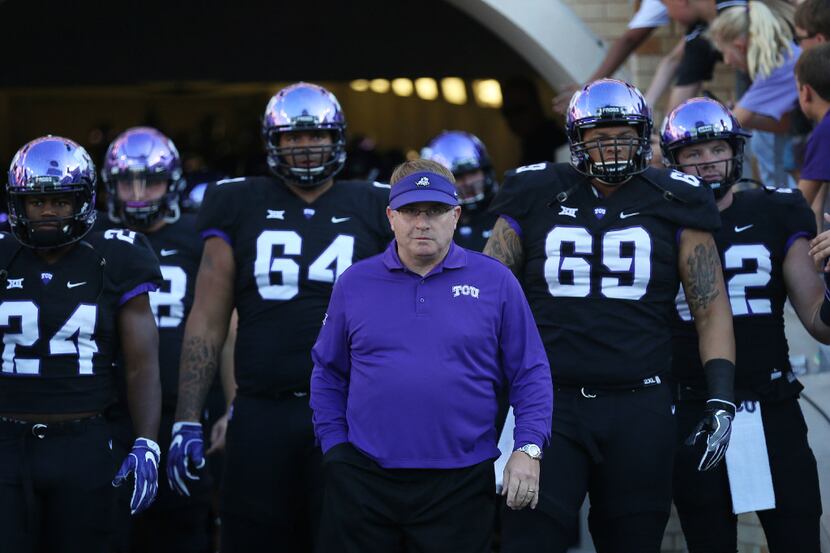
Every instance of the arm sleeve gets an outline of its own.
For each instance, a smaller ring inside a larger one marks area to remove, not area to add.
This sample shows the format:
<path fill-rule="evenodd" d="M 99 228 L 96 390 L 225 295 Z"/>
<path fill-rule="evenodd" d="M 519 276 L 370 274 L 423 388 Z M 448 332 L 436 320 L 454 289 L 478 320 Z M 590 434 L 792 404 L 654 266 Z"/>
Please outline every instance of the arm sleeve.
<path fill-rule="evenodd" d="M 800 175 L 802 179 L 821 181 L 830 181 L 830 158 L 827 154 L 830 150 L 830 120 L 825 115 L 825 119 L 816 128 L 813 132 L 808 141 L 804 158 L 804 163 Z"/>
<path fill-rule="evenodd" d="M 344 299 L 342 290 L 343 282 L 342 276 L 335 284 L 329 305 L 319 334 L 312 351 L 313 368 L 311 378 L 311 392 L 310 403 L 313 413 L 313 423 L 315 435 L 324 453 L 336 445 L 348 441 L 348 429 L 346 417 L 346 410 L 351 360 Z"/>
<path fill-rule="evenodd" d="M 785 247 L 784 255 L 798 238 L 803 238 L 810 240 L 817 235 L 817 225 L 814 213 L 804 198 L 800 190 L 795 189 L 781 188 L 771 193 L 783 204 L 776 211 L 780 217 L 779 224 L 785 229 L 788 237 Z"/>
<path fill-rule="evenodd" d="M 545 350 L 536 325 L 526 299 L 516 278 L 508 272 L 502 286 L 502 319 L 499 339 L 500 359 L 508 383 L 510 403 L 513 407 L 516 422 L 514 431 L 515 449 L 531 443 L 543 446 L 549 443 L 553 408 L 553 389 L 550 369 Z"/>
<path fill-rule="evenodd" d="M 767 116 L 779 121 L 787 113 L 791 111 L 796 107 L 798 100 L 798 91 L 794 73 L 794 67 L 801 50 L 794 46 L 793 53 L 786 57 L 784 63 L 775 69 L 766 77 L 757 76 L 750 86 L 738 102 L 737 106 L 752 112 Z"/>
<path fill-rule="evenodd" d="M 660 0 L 643 0 L 638 11 L 634 15 L 628 24 L 628 29 L 649 28 L 655 28 L 667 25 L 670 21 L 667 10 Z"/>
<path fill-rule="evenodd" d="M 235 197 L 239 195 L 234 193 L 241 183 L 226 182 L 219 181 L 208 186 L 204 195 L 204 199 L 197 216 L 197 228 L 203 240 L 215 236 L 225 240 L 229 245 L 233 246 L 234 231 L 237 211 Z"/>
<path fill-rule="evenodd" d="M 135 233 L 135 237 L 131 246 L 128 242 L 116 238 L 107 240 L 112 250 L 107 260 L 107 270 L 113 270 L 112 280 L 115 284 L 119 295 L 119 306 L 123 305 L 133 298 L 141 294 L 158 290 L 163 281 L 158 260 L 148 240 L 143 234 Z"/>

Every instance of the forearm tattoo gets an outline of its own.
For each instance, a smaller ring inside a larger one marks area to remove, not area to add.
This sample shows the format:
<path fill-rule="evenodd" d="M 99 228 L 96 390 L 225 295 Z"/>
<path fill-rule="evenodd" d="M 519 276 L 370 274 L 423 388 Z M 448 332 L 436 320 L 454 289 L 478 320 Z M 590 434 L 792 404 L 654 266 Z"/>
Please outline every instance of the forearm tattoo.
<path fill-rule="evenodd" d="M 715 299 L 719 293 L 717 286 L 717 275 L 720 265 L 720 260 L 715 246 L 711 243 L 695 245 L 694 252 L 687 258 L 688 272 L 688 278 L 686 294 L 688 304 L 692 312 L 707 308 Z"/>
<path fill-rule="evenodd" d="M 200 414 L 208 391 L 215 374 L 218 364 L 218 349 L 200 336 L 191 336 L 183 342 L 179 381 L 179 391 L 176 412 L 176 420 L 200 420 Z"/>
<path fill-rule="evenodd" d="M 496 222 L 491 235 L 486 244 L 483 253 L 500 261 L 517 274 L 523 265 L 524 259 L 524 254 L 521 240 L 515 230 L 503 219 L 499 218 Z"/>

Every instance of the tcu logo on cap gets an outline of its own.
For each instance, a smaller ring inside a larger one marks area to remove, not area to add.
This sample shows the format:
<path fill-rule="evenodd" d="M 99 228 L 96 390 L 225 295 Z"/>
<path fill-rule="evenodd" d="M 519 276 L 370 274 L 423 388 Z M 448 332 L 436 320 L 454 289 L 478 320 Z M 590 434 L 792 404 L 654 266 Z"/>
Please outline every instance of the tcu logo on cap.
<path fill-rule="evenodd" d="M 471 296 L 477 299 L 479 296 L 479 289 L 473 286 L 465 284 L 463 285 L 456 285 L 452 287 L 453 297 L 457 297 L 461 295 L 467 296 Z"/>
<path fill-rule="evenodd" d="M 416 186 L 421 187 L 426 187 L 430 186 L 430 182 L 428 178 L 429 177 L 423 176 L 425 177 L 421 177 L 416 183 Z"/>

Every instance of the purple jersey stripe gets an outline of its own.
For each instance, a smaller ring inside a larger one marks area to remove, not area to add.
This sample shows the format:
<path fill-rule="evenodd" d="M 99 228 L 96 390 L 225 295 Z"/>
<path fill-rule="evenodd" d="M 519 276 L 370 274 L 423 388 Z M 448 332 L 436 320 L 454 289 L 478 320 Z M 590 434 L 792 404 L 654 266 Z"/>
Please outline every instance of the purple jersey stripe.
<path fill-rule="evenodd" d="M 218 237 L 227 242 L 230 246 L 234 246 L 229 235 L 222 231 L 218 229 L 208 229 L 201 232 L 200 235 L 203 240 L 206 240 L 211 237 Z"/>
<path fill-rule="evenodd" d="M 119 301 L 118 305 L 119 307 L 123 305 L 131 299 L 141 294 L 148 292 L 155 291 L 159 289 L 158 285 L 153 283 L 147 282 L 139 285 L 130 291 L 124 294 Z"/>
<path fill-rule="evenodd" d="M 522 230 L 520 224 L 516 220 L 509 216 L 504 214 L 500 214 L 499 217 L 506 221 L 510 227 L 515 231 L 520 238 L 522 237 Z"/>
<path fill-rule="evenodd" d="M 784 254 L 786 255 L 793 243 L 800 238 L 804 238 L 808 240 L 814 236 L 810 233 L 805 231 L 801 231 L 792 235 L 787 241 L 784 250 Z"/>

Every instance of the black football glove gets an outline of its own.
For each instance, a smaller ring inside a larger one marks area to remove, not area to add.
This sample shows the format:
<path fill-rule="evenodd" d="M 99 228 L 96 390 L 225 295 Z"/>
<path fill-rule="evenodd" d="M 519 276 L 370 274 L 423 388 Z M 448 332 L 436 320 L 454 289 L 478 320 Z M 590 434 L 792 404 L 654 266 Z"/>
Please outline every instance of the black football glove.
<path fill-rule="evenodd" d="M 715 399 L 709 399 L 704 410 L 702 418 L 685 442 L 687 446 L 694 446 L 700 437 L 705 436 L 706 442 L 705 451 L 698 466 L 698 471 L 705 471 L 717 466 L 724 456 L 730 440 L 732 421 L 735 415 L 736 407 L 731 402 Z"/>

